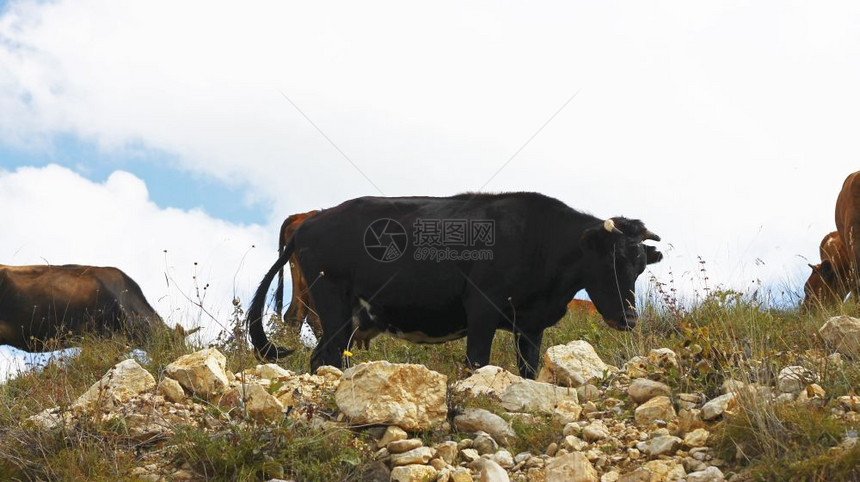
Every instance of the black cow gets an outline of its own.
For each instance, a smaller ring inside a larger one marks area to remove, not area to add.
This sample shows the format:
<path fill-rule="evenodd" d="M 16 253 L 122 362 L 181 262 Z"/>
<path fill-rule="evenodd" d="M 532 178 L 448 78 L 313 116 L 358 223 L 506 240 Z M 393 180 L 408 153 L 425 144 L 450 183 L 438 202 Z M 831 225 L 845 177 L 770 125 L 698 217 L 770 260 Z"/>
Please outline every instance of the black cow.
<path fill-rule="evenodd" d="M 295 253 L 305 277 L 315 280 L 310 291 L 322 321 L 323 335 L 311 357 L 311 370 L 325 364 L 341 366 L 342 354 L 353 338 L 367 340 L 382 331 L 419 343 L 437 343 L 467 336 L 467 363 L 473 367 L 487 364 L 496 328 L 515 333 L 520 374 L 533 379 L 538 363 L 543 331 L 563 317 L 569 300 L 584 288 L 609 326 L 627 331 L 636 325 L 634 284 L 647 265 L 663 258 L 654 247 L 643 245 L 643 240 L 660 240 L 639 221 L 619 217 L 603 220 L 577 211 L 557 200 L 537 193 L 509 193 L 501 194 L 463 194 L 451 197 L 358 198 L 321 212 L 303 223 L 262 281 L 249 308 L 248 320 L 251 339 L 260 356 L 273 361 L 292 352 L 269 343 L 261 322 L 267 291 L 276 273 Z M 447 260 L 419 259 L 427 253 L 427 227 L 432 225 L 430 241 L 441 241 Z M 491 254 L 492 259 L 470 252 L 456 260 L 449 248 L 461 250 L 462 246 Z M 469 238 L 468 234 L 478 235 L 478 241 Z M 487 226 L 493 226 L 488 238 Z"/>
<path fill-rule="evenodd" d="M 90 332 L 101 336 L 120 331 L 139 343 L 152 336 L 155 331 L 168 329 L 162 319 L 148 303 L 137 283 L 118 268 L 75 265 L 60 265 L 12 266 L 0 265 L 0 345 L 7 344 L 27 351 L 43 351 L 57 348 L 49 340 Z M 174 333 L 179 340 L 198 329 L 185 332 L 182 326 L 177 324 Z"/>

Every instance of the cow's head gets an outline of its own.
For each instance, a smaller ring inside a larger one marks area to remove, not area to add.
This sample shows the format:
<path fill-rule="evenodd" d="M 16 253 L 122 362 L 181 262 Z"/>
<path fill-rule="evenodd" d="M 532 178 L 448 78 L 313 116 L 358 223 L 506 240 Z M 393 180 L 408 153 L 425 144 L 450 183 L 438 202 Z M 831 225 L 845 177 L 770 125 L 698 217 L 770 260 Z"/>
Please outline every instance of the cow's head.
<path fill-rule="evenodd" d="M 831 260 L 825 259 L 819 265 L 808 264 L 812 271 L 804 286 L 804 298 L 801 305 L 801 310 L 806 311 L 811 309 L 816 306 L 821 306 L 834 305 L 843 301 L 849 292 L 849 283 L 840 276 L 840 271 Z"/>
<path fill-rule="evenodd" d="M 656 263 L 662 259 L 662 255 L 655 247 L 645 245 L 643 241 L 648 240 L 659 241 L 660 237 L 649 231 L 641 221 L 615 217 L 587 229 L 582 233 L 581 242 L 585 255 L 585 279 L 586 291 L 607 324 L 618 330 L 629 330 L 635 327 L 638 316 L 635 307 L 635 281 L 648 264 Z"/>
<path fill-rule="evenodd" d="M 846 249 L 838 232 L 834 231 L 824 236 L 820 244 L 819 251 L 822 262 L 816 265 L 808 264 L 812 271 L 804 286 L 804 299 L 801 304 L 801 310 L 806 311 L 816 306 L 825 306 L 838 304 L 844 300 L 850 290 L 853 269 L 846 253 Z"/>

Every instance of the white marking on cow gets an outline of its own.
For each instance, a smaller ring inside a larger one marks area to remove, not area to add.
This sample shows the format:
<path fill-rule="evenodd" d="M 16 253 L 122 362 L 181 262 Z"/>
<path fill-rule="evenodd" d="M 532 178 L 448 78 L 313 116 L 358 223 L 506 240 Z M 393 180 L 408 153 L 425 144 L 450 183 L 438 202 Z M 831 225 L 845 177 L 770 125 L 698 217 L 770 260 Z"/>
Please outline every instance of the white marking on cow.
<path fill-rule="evenodd" d="M 370 319 L 374 321 L 376 320 L 376 316 L 371 313 L 371 307 L 370 303 L 365 300 L 361 298 L 358 299 L 360 305 L 367 313 Z"/>

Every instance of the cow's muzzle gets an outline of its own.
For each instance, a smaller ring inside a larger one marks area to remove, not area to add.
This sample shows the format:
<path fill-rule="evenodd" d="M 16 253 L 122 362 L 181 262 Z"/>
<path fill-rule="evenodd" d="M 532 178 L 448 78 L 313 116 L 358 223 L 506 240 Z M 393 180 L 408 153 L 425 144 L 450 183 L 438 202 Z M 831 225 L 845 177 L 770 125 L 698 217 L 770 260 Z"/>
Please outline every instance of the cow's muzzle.
<path fill-rule="evenodd" d="M 621 320 L 611 319 L 605 319 L 606 323 L 612 328 L 621 331 L 629 331 L 633 329 L 637 325 L 638 318 L 635 312 L 629 311 L 624 313 L 624 315 Z"/>

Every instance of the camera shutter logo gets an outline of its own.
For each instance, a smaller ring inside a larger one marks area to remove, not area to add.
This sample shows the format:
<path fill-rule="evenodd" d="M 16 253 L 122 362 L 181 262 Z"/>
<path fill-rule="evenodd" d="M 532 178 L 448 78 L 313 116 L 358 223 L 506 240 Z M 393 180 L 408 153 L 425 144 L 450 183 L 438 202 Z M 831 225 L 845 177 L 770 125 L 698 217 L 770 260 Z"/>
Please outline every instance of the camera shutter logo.
<path fill-rule="evenodd" d="M 378 261 L 387 263 L 392 262 L 400 258 L 405 252 L 408 240 L 406 231 L 402 225 L 395 220 L 390 218 L 382 218 L 375 221 L 368 226 L 364 235 L 364 244 L 366 252 L 374 259 Z"/>

